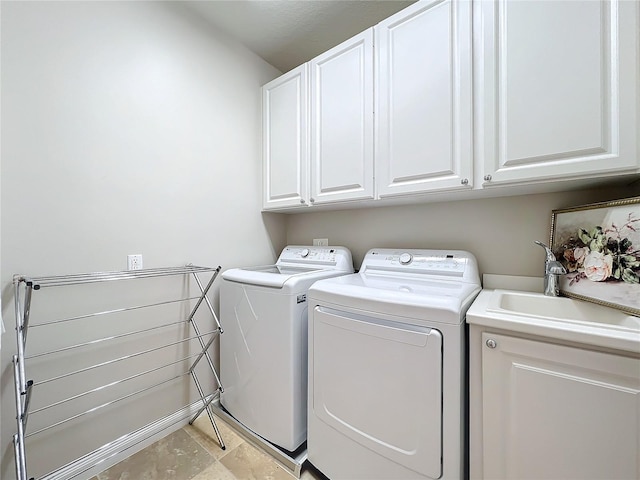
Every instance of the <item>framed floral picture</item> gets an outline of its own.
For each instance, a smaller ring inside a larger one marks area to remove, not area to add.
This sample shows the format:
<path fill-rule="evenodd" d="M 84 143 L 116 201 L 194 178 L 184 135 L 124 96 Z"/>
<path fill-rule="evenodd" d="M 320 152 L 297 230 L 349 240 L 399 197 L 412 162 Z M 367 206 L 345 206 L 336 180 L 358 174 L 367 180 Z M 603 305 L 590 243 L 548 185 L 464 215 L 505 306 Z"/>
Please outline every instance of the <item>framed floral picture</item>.
<path fill-rule="evenodd" d="M 551 247 L 556 257 L 565 267 L 568 273 L 562 276 L 560 282 L 560 291 L 564 295 L 616 308 L 640 317 L 640 197 L 626 199 L 552 211 L 551 240 Z"/>

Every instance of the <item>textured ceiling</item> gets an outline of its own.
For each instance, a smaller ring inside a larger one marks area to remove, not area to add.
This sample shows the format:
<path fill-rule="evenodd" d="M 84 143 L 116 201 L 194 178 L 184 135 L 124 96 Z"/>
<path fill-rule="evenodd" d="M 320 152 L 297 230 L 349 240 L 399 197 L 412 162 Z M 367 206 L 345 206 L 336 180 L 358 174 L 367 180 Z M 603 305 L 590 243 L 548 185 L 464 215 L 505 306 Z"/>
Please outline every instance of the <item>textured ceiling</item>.
<path fill-rule="evenodd" d="M 269 63 L 283 72 L 287 71 L 309 60 L 387 17 L 413 3 L 416 0 L 225 0 L 191 1 L 187 0 L 183 3 L 214 26 L 237 39 Z"/>

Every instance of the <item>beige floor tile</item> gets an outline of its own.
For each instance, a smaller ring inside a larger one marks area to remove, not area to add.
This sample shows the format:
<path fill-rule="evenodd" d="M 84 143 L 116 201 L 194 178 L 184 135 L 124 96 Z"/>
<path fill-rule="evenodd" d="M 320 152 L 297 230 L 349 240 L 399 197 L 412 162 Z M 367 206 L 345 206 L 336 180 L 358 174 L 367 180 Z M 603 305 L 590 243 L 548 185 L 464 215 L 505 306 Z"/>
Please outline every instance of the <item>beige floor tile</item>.
<path fill-rule="evenodd" d="M 285 470 L 276 462 L 265 454 L 247 443 L 243 443 L 234 449 L 219 460 L 237 478 L 243 480 L 292 480 L 294 477 Z"/>
<path fill-rule="evenodd" d="M 193 425 L 188 425 L 183 428 L 186 432 L 212 455 L 217 459 L 219 459 L 224 456 L 233 449 L 243 443 L 243 439 L 232 430 L 222 419 L 215 417 L 216 423 L 226 447 L 226 451 L 221 449 L 216 435 L 207 414 L 203 414 L 195 421 Z"/>
<path fill-rule="evenodd" d="M 192 480 L 240 480 L 228 470 L 220 462 L 216 461 L 215 462 L 199 474 L 195 476 Z"/>
<path fill-rule="evenodd" d="M 300 480 L 329 480 L 323 474 L 312 468 L 304 465 L 301 473 Z"/>
<path fill-rule="evenodd" d="M 207 452 L 203 447 L 184 431 L 180 429 L 101 473 L 97 476 L 99 480 L 189 480 L 204 470 L 215 461 L 214 457 Z"/>

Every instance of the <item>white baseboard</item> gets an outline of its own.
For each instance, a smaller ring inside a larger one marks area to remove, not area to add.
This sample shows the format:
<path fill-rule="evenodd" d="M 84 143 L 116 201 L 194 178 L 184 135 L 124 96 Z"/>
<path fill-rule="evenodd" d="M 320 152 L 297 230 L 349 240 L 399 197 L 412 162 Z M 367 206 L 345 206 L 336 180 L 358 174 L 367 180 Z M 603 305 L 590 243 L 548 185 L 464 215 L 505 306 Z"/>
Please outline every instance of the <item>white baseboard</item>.
<path fill-rule="evenodd" d="M 70 463 L 38 479 L 39 480 L 87 480 L 110 467 L 118 463 L 167 435 L 187 424 L 191 417 L 197 413 L 202 407 L 202 401 L 198 400 L 176 412 L 121 437 Z"/>

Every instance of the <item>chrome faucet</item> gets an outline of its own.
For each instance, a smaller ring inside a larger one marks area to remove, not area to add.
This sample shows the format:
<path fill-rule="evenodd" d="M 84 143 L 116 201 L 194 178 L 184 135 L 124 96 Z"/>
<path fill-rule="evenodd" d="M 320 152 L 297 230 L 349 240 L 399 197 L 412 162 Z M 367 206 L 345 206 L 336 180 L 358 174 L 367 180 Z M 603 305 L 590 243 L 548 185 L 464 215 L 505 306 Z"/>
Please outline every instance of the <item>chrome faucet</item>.
<path fill-rule="evenodd" d="M 536 244 L 544 248 L 546 252 L 544 285 L 544 294 L 548 296 L 559 296 L 559 276 L 567 273 L 565 268 L 556 258 L 554 254 L 548 246 L 539 241 L 535 241 Z"/>

